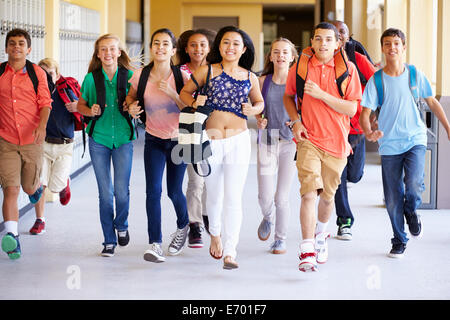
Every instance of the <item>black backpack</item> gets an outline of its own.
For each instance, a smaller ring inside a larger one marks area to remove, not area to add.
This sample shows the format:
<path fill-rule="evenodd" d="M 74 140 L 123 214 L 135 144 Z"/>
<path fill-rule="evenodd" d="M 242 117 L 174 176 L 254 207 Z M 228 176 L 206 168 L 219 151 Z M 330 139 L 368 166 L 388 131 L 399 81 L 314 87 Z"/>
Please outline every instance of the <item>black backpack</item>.
<path fill-rule="evenodd" d="M 363 74 L 360 70 L 356 62 L 355 52 L 357 52 L 365 56 L 366 56 L 370 63 L 374 64 L 368 53 L 362 44 L 356 40 L 350 37 L 349 41 L 345 44 L 345 51 L 350 61 L 352 61 L 356 67 L 360 80 L 361 83 L 364 87 L 367 83 L 368 79 L 365 78 Z"/>
<path fill-rule="evenodd" d="M 84 117 L 86 123 L 92 122 L 88 135 L 92 136 L 96 122 L 103 114 L 105 109 L 106 99 L 106 94 L 105 79 L 101 68 L 92 72 L 93 74 L 97 97 L 97 103 L 101 109 L 101 114 L 94 117 Z M 134 135 L 134 127 L 131 118 L 127 112 L 123 110 L 123 104 L 125 100 L 127 94 L 128 74 L 128 70 L 124 68 L 120 67 L 118 68 L 117 83 L 118 105 L 120 113 L 126 120 L 131 129 L 130 140 L 132 140 Z"/>
<path fill-rule="evenodd" d="M 34 69 L 34 63 L 28 60 L 26 60 L 26 69 L 29 76 L 33 84 L 34 90 L 37 95 L 38 90 L 38 86 L 39 84 L 37 76 Z M 0 64 L 0 76 L 2 76 L 5 71 L 7 62 L 4 62 Z"/>
<path fill-rule="evenodd" d="M 153 66 L 153 62 L 143 68 L 139 79 L 137 91 L 137 99 L 142 110 L 145 110 L 144 98 L 144 94 L 148 79 L 150 75 L 151 70 Z M 175 66 L 171 65 L 171 67 L 174 77 L 176 88 L 177 93 L 179 94 L 184 86 L 184 83 L 181 71 L 179 66 Z M 139 118 L 145 128 L 146 118 L 146 113 L 145 111 L 140 114 L 140 118 Z"/>

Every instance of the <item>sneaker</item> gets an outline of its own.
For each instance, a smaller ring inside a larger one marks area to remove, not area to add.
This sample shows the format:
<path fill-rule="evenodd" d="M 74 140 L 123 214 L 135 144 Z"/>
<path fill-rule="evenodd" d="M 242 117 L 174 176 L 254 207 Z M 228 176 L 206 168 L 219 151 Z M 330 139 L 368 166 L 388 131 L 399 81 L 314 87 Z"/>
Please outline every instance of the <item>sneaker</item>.
<path fill-rule="evenodd" d="M 301 252 L 299 259 L 300 259 L 299 270 L 303 272 L 316 271 L 317 271 L 317 267 L 316 254 L 315 252 Z"/>
<path fill-rule="evenodd" d="M 410 234 L 415 237 L 421 237 L 422 235 L 422 226 L 420 216 L 415 212 L 409 214 L 405 213 L 405 218 L 409 228 Z"/>
<path fill-rule="evenodd" d="M 351 219 L 342 219 L 346 221 L 344 222 L 339 224 L 336 238 L 340 240 L 344 240 L 348 241 L 352 240 L 351 225 Z"/>
<path fill-rule="evenodd" d="M 71 194 L 70 187 L 69 182 L 70 184 L 70 177 L 67 181 L 67 186 L 59 193 L 60 203 L 63 205 L 67 205 L 69 202 L 71 198 Z"/>
<path fill-rule="evenodd" d="M 270 251 L 274 254 L 282 254 L 286 253 L 286 242 L 283 240 L 275 240 L 272 244 L 270 248 Z"/>
<path fill-rule="evenodd" d="M 14 234 L 9 232 L 2 239 L 1 246 L 3 251 L 7 253 L 8 256 L 12 261 L 21 257 L 21 250 L 19 240 L 19 236 L 14 236 Z"/>
<path fill-rule="evenodd" d="M 207 215 L 202 215 L 203 223 L 204 226 L 207 233 L 210 234 L 209 229 L 209 219 Z"/>
<path fill-rule="evenodd" d="M 163 262 L 167 259 L 163 256 L 163 251 L 160 243 L 153 243 L 151 244 L 150 245 L 150 249 L 146 250 L 144 254 L 144 260 L 157 263 Z"/>
<path fill-rule="evenodd" d="M 269 238 L 271 231 L 271 224 L 268 220 L 264 219 L 263 219 L 260 224 L 258 228 L 258 236 L 260 240 L 265 241 Z"/>
<path fill-rule="evenodd" d="M 317 263 L 322 264 L 326 263 L 328 259 L 328 245 L 327 240 L 330 236 L 331 235 L 327 232 L 322 232 L 318 234 L 317 234 L 315 238 L 315 248 L 317 255 Z"/>
<path fill-rule="evenodd" d="M 201 228 L 199 224 L 200 223 L 190 223 L 189 226 L 188 242 L 188 246 L 191 248 L 201 248 L 203 247 L 203 243 L 201 233 Z"/>
<path fill-rule="evenodd" d="M 45 227 L 45 222 L 38 218 L 35 222 L 32 228 L 29 230 L 30 234 L 34 235 L 38 235 L 42 234 L 46 232 Z"/>
<path fill-rule="evenodd" d="M 31 203 L 34 204 L 38 202 L 42 196 L 43 194 L 44 189 L 42 183 L 37 189 L 33 195 L 30 195 L 28 196 Z"/>
<path fill-rule="evenodd" d="M 104 244 L 104 249 L 102 250 L 101 255 L 104 257 L 112 257 L 114 256 L 114 252 L 115 246 L 112 244 L 106 244 L 105 246 Z"/>
<path fill-rule="evenodd" d="M 406 248 L 406 244 L 402 243 L 397 243 L 399 244 L 393 244 L 390 252 L 388 255 L 389 257 L 394 258 L 401 258 L 404 256 L 404 252 Z"/>
<path fill-rule="evenodd" d="M 180 254 L 185 244 L 187 237 L 189 227 L 188 223 L 184 228 L 180 229 L 178 229 L 175 233 L 170 236 L 172 236 L 172 240 L 169 246 L 168 251 L 169 255 L 176 255 Z"/>
<path fill-rule="evenodd" d="M 130 239 L 128 230 L 124 230 L 126 231 L 117 231 L 118 242 L 119 246 L 124 246 L 128 245 Z"/>

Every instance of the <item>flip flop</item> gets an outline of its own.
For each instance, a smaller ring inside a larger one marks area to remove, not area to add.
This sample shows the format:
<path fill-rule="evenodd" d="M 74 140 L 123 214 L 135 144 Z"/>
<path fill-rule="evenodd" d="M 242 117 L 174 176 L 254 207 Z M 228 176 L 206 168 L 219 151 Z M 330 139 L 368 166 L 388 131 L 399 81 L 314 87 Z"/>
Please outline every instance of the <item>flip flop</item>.
<path fill-rule="evenodd" d="M 209 249 L 209 252 L 211 256 L 212 257 L 217 260 L 220 260 L 222 257 L 222 255 L 218 256 L 214 256 L 211 250 L 211 246 Z"/>
<path fill-rule="evenodd" d="M 236 261 L 233 260 L 229 262 L 226 262 L 224 258 L 224 262 L 223 269 L 230 270 L 235 269 L 239 267 Z"/>

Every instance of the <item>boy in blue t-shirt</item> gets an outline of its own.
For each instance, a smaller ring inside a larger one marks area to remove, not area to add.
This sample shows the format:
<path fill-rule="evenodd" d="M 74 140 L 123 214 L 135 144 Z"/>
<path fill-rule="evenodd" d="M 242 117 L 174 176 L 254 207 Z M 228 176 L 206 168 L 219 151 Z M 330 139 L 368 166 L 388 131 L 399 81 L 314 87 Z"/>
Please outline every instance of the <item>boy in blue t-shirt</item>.
<path fill-rule="evenodd" d="M 381 156 L 383 188 L 386 205 L 393 230 L 392 247 L 389 256 L 395 258 L 402 257 L 408 240 L 404 228 L 404 220 L 405 218 L 411 235 L 417 237 L 422 235 L 422 227 L 420 217 L 416 212 L 422 201 L 420 196 L 424 190 L 424 173 L 425 155 L 427 143 L 427 132 L 426 127 L 422 120 L 411 91 L 409 82 L 410 78 L 408 67 L 404 64 L 403 57 L 406 49 L 404 32 L 397 29 L 391 28 L 384 31 L 381 37 L 382 51 L 385 57 L 386 64 L 382 71 L 383 91 L 383 101 L 378 120 L 378 129 L 372 130 L 369 118 L 372 111 L 376 110 L 378 106 L 378 96 L 374 76 L 369 81 L 365 89 L 361 103 L 363 110 L 360 117 L 360 123 L 368 141 L 379 141 L 379 152 Z M 441 104 L 433 97 L 431 86 L 422 72 L 417 71 L 417 82 L 420 97 L 426 100 L 429 107 L 444 127 L 450 141 L 450 126 Z"/>

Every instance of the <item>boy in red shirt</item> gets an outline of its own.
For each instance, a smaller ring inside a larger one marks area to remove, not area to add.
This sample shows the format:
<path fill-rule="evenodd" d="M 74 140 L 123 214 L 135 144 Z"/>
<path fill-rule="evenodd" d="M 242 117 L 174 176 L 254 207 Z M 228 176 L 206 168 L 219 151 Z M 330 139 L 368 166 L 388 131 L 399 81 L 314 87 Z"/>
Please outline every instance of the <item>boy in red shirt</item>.
<path fill-rule="evenodd" d="M 290 125 L 297 144 L 297 163 L 298 175 L 301 186 L 300 190 L 301 198 L 300 218 L 302 235 L 303 240 L 300 245 L 300 271 L 317 271 L 317 263 L 326 263 L 328 255 L 327 237 L 326 227 L 333 209 L 335 192 L 340 183 L 340 176 L 347 162 L 347 157 L 352 151 L 347 139 L 350 129 L 350 118 L 356 113 L 358 102 L 361 98 L 361 87 L 356 69 L 352 62 L 348 62 L 348 84 L 343 97 L 339 93 L 336 81 L 334 55 L 339 46 L 339 35 L 335 26 L 329 23 L 321 22 L 314 29 L 314 35 L 310 42 L 315 53 L 308 62 L 308 71 L 304 87 L 304 94 L 300 108 L 301 118 L 298 112 L 295 102 L 295 96 L 297 92 L 297 66 L 293 66 L 289 71 L 284 98 L 284 104 L 291 120 Z M 315 205 L 318 195 L 320 195 L 317 226 L 316 221 Z"/>
<path fill-rule="evenodd" d="M 19 214 L 17 202 L 21 186 L 29 196 L 32 203 L 36 203 L 42 195 L 43 188 L 40 184 L 40 174 L 42 166 L 43 150 L 43 143 L 46 133 L 46 126 L 49 116 L 52 102 L 47 82 L 47 77 L 44 70 L 38 66 L 27 62 L 26 57 L 31 51 L 31 38 L 25 30 L 13 29 L 6 35 L 6 52 L 8 56 L 8 62 L 3 65 L 4 71 L 0 78 L 0 181 L 4 195 L 2 210 L 6 234 L 2 239 L 1 246 L 3 251 L 7 253 L 10 259 L 19 259 L 21 254 L 18 231 L 18 224 Z M 30 77 L 33 70 L 38 83 L 36 91 Z"/>

